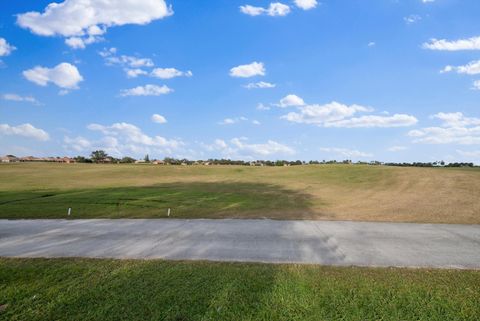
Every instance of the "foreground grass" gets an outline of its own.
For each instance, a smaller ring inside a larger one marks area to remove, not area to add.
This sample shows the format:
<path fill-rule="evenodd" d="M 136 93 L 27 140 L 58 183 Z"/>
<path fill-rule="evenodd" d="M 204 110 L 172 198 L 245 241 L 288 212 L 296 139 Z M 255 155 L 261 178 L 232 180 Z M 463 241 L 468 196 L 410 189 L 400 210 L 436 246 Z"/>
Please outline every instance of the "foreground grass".
<path fill-rule="evenodd" d="M 0 259 L 0 319 L 19 320 L 443 320 L 477 320 L 480 313 L 480 271 L 391 269 L 342 268 L 298 265 L 280 265 L 192 262 L 91 260 L 87 259 Z"/>
<path fill-rule="evenodd" d="M 21 164 L 0 164 L 0 218 L 65 218 L 69 207 L 73 208 L 73 218 L 165 218 L 168 208 L 172 208 L 172 218 L 251 218 L 348 220 L 480 224 L 480 169 L 402 168 L 356 165 L 333 165 L 277 167 L 119 165 L 25 163 Z"/>

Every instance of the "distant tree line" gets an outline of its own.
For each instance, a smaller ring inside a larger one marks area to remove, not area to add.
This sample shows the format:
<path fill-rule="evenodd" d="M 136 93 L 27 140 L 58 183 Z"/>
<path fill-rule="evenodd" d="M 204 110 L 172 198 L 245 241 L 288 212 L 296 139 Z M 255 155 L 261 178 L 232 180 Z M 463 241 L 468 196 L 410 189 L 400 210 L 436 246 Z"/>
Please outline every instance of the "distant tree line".
<path fill-rule="evenodd" d="M 410 163 L 406 162 L 399 163 L 391 162 L 384 163 L 379 161 L 374 161 L 366 162 L 362 161 L 354 162 L 348 159 L 340 161 L 334 160 L 324 160 L 320 161 L 316 160 L 305 161 L 297 160 L 293 161 L 283 160 L 278 160 L 274 161 L 268 160 L 258 160 L 252 161 L 224 159 L 190 160 L 185 158 L 179 159 L 170 157 L 166 157 L 162 160 L 150 159 L 149 155 L 145 155 L 144 159 L 138 160 L 132 157 L 115 158 L 109 155 L 103 150 L 96 150 L 91 153 L 90 157 L 78 156 L 74 158 L 76 162 L 81 163 L 152 163 L 170 165 L 228 165 L 251 166 L 294 166 L 305 165 L 328 164 L 354 164 L 377 165 L 408 167 L 475 167 L 474 163 L 468 163 L 456 162 L 448 164 L 443 161 L 431 162 L 414 162 Z"/>
<path fill-rule="evenodd" d="M 446 164 L 443 160 L 439 162 L 421 162 L 405 163 L 407 162 L 401 163 L 384 163 L 384 165 L 389 166 L 411 167 L 475 167 L 474 163 L 468 163 L 458 162 L 450 163 Z"/>

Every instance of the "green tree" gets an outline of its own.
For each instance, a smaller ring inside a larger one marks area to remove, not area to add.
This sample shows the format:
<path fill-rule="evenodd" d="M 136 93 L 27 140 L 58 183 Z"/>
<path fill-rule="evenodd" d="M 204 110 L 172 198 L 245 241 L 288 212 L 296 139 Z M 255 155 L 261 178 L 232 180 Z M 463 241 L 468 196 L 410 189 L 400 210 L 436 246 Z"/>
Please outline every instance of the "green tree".
<path fill-rule="evenodd" d="M 108 155 L 105 151 L 101 150 L 97 150 L 92 152 L 90 158 L 91 156 L 92 161 L 98 163 L 108 157 Z"/>

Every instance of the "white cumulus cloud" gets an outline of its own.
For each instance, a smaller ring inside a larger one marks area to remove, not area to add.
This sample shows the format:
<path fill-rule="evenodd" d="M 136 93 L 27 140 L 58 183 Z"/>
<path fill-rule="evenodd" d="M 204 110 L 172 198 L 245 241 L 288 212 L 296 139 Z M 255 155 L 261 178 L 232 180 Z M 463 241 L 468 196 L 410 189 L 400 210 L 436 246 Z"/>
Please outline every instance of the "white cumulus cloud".
<path fill-rule="evenodd" d="M 252 16 L 264 15 L 273 16 L 285 16 L 289 14 L 291 10 L 289 6 L 278 2 L 274 2 L 276 3 L 270 3 L 270 4 L 267 8 L 259 7 L 248 5 L 240 6 L 240 11 L 245 14 Z"/>
<path fill-rule="evenodd" d="M 320 148 L 320 152 L 321 151 L 328 153 L 335 154 L 343 157 L 350 158 L 369 158 L 373 157 L 373 154 L 350 149 L 342 148 L 333 148 L 330 147 L 326 148 Z"/>
<path fill-rule="evenodd" d="M 451 41 L 444 39 L 431 39 L 430 42 L 425 43 L 421 46 L 425 49 L 444 51 L 449 51 L 472 50 L 480 50 L 480 36 L 476 37 L 472 37 L 467 39 L 462 39 Z"/>
<path fill-rule="evenodd" d="M 250 83 L 244 86 L 245 88 L 250 89 L 260 89 L 271 88 L 275 88 L 276 86 L 275 84 L 267 82 L 261 81 L 260 82 L 252 83 Z"/>
<path fill-rule="evenodd" d="M 228 141 L 221 139 L 217 139 L 211 144 L 201 144 L 205 149 L 211 152 L 214 151 L 219 152 L 222 158 L 237 159 L 247 160 L 262 159 L 276 157 L 282 157 L 294 155 L 296 150 L 286 145 L 273 140 L 268 140 L 263 143 L 250 143 L 247 137 L 238 137 L 238 138 L 234 138 Z"/>
<path fill-rule="evenodd" d="M 266 72 L 264 64 L 261 62 L 253 62 L 249 64 L 241 65 L 237 66 L 230 69 L 230 76 L 233 77 L 247 78 L 255 76 L 264 76 Z"/>
<path fill-rule="evenodd" d="M 286 107 L 297 106 L 301 106 L 305 105 L 305 104 L 304 100 L 300 97 L 296 95 L 292 94 L 290 94 L 282 98 L 277 106 L 284 108 Z"/>
<path fill-rule="evenodd" d="M 328 104 L 320 105 L 316 104 L 299 106 L 298 111 L 289 113 L 280 117 L 291 122 L 317 125 L 323 127 L 367 128 L 378 127 L 397 127 L 410 126 L 415 124 L 419 121 L 413 116 L 405 114 L 395 114 L 391 116 L 387 115 L 366 115 L 354 117 L 357 113 L 362 113 L 373 112 L 373 108 L 359 105 L 345 105 L 334 101 Z"/>
<path fill-rule="evenodd" d="M 37 66 L 31 69 L 23 71 L 23 76 L 28 80 L 36 84 L 41 86 L 45 86 L 49 83 L 52 83 L 59 87 L 63 89 L 78 89 L 78 85 L 83 79 L 76 66 L 69 63 L 63 62 L 52 68 Z"/>
<path fill-rule="evenodd" d="M 45 131 L 41 129 L 35 127 L 29 123 L 25 123 L 17 126 L 11 126 L 7 124 L 0 124 L 0 135 L 16 136 L 20 136 L 37 140 L 42 141 L 46 141 L 50 139 L 49 134 Z"/>
<path fill-rule="evenodd" d="M 134 88 L 122 90 L 120 94 L 122 96 L 157 96 L 172 93 L 173 91 L 174 90 L 165 85 L 160 86 L 151 84 L 146 84 L 148 85 L 134 87 Z"/>
<path fill-rule="evenodd" d="M 480 74 L 480 60 L 476 60 L 478 61 L 473 61 L 465 65 L 461 66 L 453 66 L 449 65 L 444 68 L 441 72 L 441 73 L 454 72 L 461 74 L 475 75 Z"/>
<path fill-rule="evenodd" d="M 178 70 L 174 68 L 156 68 L 152 70 L 151 75 L 153 77 L 159 78 L 162 79 L 169 79 L 182 76 L 186 77 L 190 77 L 193 75 L 191 71 L 187 71 L 185 72 Z"/>
<path fill-rule="evenodd" d="M 104 149 L 109 153 L 113 155 L 122 156 L 133 154 L 133 156 L 142 156 L 150 153 L 165 154 L 169 154 L 182 149 L 185 144 L 181 139 L 169 139 L 158 135 L 152 136 L 146 134 L 138 127 L 129 123 L 122 122 L 110 125 L 90 124 L 86 128 L 94 132 L 99 132 L 104 135 L 101 139 L 85 144 L 85 148 Z"/>
<path fill-rule="evenodd" d="M 7 42 L 6 39 L 2 38 L 0 38 L 0 57 L 3 56 L 7 56 L 11 54 L 16 48 Z"/>
<path fill-rule="evenodd" d="M 156 123 L 162 124 L 167 123 L 167 121 L 165 117 L 161 115 L 157 114 L 153 114 L 151 118 L 152 121 Z"/>
<path fill-rule="evenodd" d="M 408 132 L 408 136 L 412 137 L 414 143 L 437 144 L 456 144 L 467 145 L 480 144 L 480 118 L 470 117 L 466 117 L 462 112 L 454 112 L 452 113 L 438 113 L 432 116 L 433 119 L 437 119 L 441 121 L 440 126 L 429 127 L 413 130 Z"/>
<path fill-rule="evenodd" d="M 164 0 L 144 0 L 140 1 L 122 0 L 65 0 L 64 2 L 56 3 L 49 3 L 42 12 L 32 11 L 17 15 L 17 23 L 22 27 L 30 30 L 32 33 L 43 36 L 60 36 L 67 37 L 67 44 L 73 48 L 84 48 L 86 44 L 94 42 L 99 40 L 99 36 L 103 35 L 109 27 L 120 26 L 128 24 L 144 25 L 149 23 L 154 20 L 165 18 L 173 14 L 171 7 L 166 4 Z"/>
<path fill-rule="evenodd" d="M 319 3 L 315 0 L 294 0 L 296 6 L 304 10 L 309 10 L 315 8 L 318 4 Z"/>

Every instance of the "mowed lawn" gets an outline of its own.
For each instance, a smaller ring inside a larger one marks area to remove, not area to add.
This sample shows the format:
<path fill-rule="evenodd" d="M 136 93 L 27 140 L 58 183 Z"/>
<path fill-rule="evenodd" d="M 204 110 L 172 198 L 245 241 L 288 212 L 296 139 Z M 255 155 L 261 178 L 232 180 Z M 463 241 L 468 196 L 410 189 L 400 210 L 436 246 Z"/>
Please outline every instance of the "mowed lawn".
<path fill-rule="evenodd" d="M 13 320 L 262 320 L 477 320 L 480 313 L 480 271 L 405 269 L 342 268 L 301 265 L 279 265 L 201 262 L 127 261 L 82 259 L 0 259 L 0 319 Z"/>
<path fill-rule="evenodd" d="M 68 207 L 72 208 L 72 218 L 165 218 L 169 207 L 173 218 L 249 218 L 304 219 L 452 223 L 480 223 L 480 169 L 424 168 L 407 168 L 359 165 L 326 165 L 279 167 L 128 165 L 22 163 L 22 164 L 0 164 L 0 218 L 66 218 Z"/>

